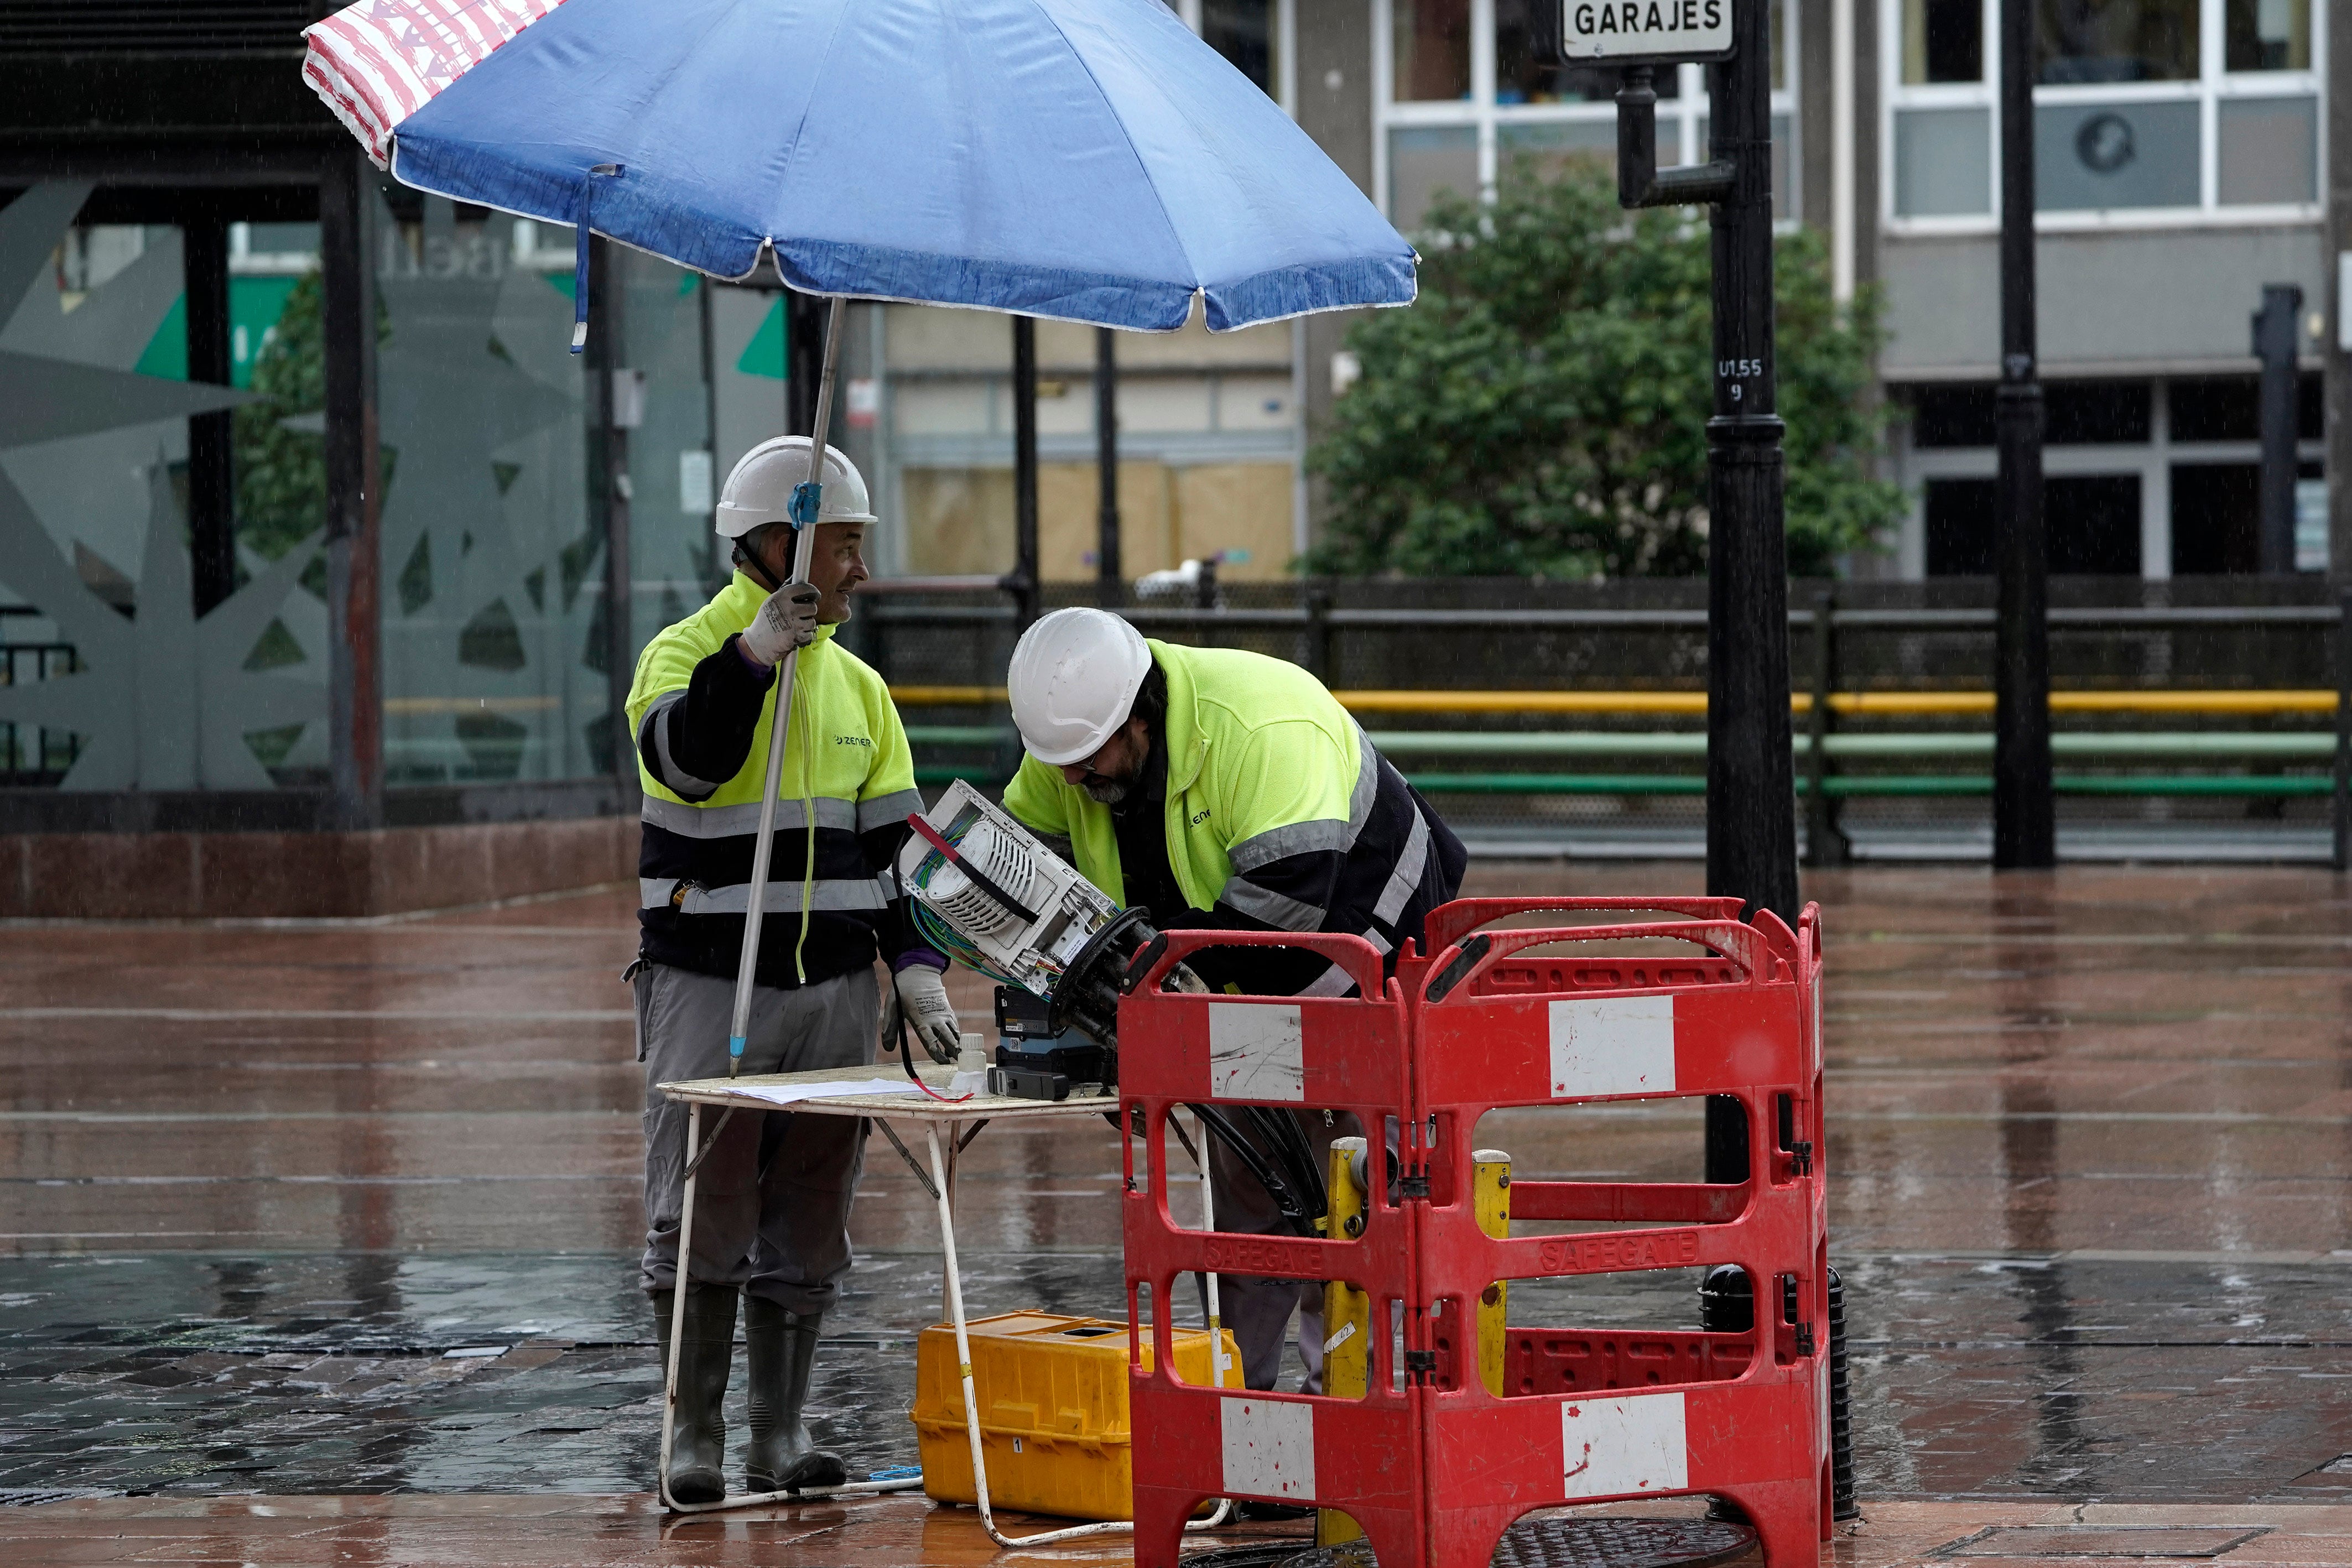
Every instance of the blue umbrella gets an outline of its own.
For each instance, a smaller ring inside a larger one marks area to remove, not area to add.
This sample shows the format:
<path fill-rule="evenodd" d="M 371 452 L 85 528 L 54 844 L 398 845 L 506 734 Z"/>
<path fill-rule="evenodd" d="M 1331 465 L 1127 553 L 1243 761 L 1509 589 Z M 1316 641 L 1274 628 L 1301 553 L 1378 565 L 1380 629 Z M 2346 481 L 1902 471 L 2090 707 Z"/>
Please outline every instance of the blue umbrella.
<path fill-rule="evenodd" d="M 1212 331 L 1319 310 L 1412 301 L 1415 253 L 1339 169 L 1270 99 L 1154 0 L 364 0 L 312 26 L 305 75 L 402 183 L 454 198 L 597 232 L 710 275 L 742 279 L 772 253 L 786 283 L 808 293 L 984 308 L 1129 329 L 1174 330 L 1201 296 Z"/>

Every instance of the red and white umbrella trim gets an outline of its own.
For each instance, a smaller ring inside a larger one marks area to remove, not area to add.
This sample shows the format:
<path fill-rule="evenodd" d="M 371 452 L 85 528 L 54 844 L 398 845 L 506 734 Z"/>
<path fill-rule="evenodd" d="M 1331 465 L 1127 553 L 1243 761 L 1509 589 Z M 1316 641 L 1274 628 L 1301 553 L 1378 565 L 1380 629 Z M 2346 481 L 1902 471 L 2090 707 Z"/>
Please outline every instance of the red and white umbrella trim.
<path fill-rule="evenodd" d="M 564 0 L 359 0 L 304 30 L 309 47 L 302 72 L 313 89 L 359 141 L 378 168 L 387 168 L 391 137 L 401 122 L 480 61 L 562 4 Z"/>

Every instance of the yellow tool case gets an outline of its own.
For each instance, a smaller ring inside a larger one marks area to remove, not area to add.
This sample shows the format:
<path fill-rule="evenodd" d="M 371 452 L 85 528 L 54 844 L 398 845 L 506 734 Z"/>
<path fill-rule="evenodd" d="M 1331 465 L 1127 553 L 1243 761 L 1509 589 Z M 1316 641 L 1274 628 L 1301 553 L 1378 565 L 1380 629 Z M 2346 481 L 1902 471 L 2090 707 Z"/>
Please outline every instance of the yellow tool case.
<path fill-rule="evenodd" d="M 1132 1517 L 1127 1323 L 1026 1311 L 971 1321 L 968 1329 L 991 1506 L 1087 1520 L 1125 1520 Z M 936 1500 L 972 1504 L 976 1500 L 954 1330 L 943 1323 L 924 1331 L 919 1339 L 917 1395 L 911 1418 L 917 1427 L 926 1494 Z M 1212 1385 L 1208 1332 L 1177 1329 L 1172 1334 L 1177 1376 L 1187 1382 Z M 1223 1332 L 1224 1387 L 1244 1385 L 1238 1353 L 1230 1332 Z M 1149 1367 L 1153 1349 L 1147 1335 L 1140 1349 Z"/>

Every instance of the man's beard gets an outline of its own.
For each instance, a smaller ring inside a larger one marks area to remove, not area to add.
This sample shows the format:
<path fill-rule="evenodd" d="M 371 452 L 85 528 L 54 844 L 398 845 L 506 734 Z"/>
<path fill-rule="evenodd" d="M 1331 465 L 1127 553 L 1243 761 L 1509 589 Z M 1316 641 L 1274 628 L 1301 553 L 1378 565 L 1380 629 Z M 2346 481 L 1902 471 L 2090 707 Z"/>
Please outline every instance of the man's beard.
<path fill-rule="evenodd" d="M 1126 781 L 1090 773 L 1079 787 L 1096 802 L 1107 805 L 1115 805 L 1124 800 L 1129 793 L 1130 785 Z"/>

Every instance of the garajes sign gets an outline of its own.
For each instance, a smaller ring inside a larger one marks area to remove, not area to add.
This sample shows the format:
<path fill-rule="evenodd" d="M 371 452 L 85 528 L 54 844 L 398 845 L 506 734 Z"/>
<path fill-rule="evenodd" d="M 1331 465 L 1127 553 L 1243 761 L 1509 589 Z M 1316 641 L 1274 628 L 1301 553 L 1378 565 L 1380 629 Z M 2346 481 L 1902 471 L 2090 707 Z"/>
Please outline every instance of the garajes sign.
<path fill-rule="evenodd" d="M 1732 0 L 1538 0 L 1535 8 L 1541 35 L 1534 42 L 1536 57 L 1554 61 L 1590 61 L 1625 64 L 1727 59 L 1732 52 Z"/>

